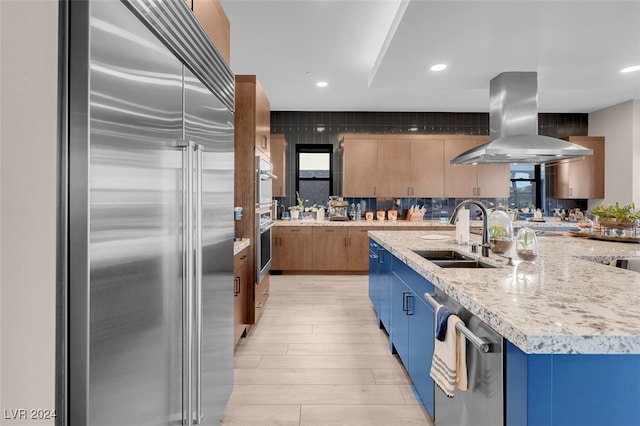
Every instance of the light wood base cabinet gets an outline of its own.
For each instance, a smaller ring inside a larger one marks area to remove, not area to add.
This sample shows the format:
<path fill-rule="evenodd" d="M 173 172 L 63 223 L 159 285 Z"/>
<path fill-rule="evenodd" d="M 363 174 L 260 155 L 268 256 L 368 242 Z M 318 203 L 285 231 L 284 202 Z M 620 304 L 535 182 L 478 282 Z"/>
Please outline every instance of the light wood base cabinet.
<path fill-rule="evenodd" d="M 309 251 L 312 255 L 312 267 L 314 271 L 332 271 L 347 270 L 348 264 L 348 260 L 347 256 L 348 250 L 348 231 L 346 227 L 330 227 L 321 226 L 312 228 L 312 244 L 309 248 Z"/>
<path fill-rule="evenodd" d="M 263 309 L 268 300 L 270 288 L 270 277 L 268 273 L 254 288 L 254 295 L 253 299 L 254 303 L 254 307 L 255 323 L 258 321 L 263 311 Z"/>
<path fill-rule="evenodd" d="M 368 232 L 369 228 L 365 227 L 357 227 L 348 227 L 348 250 L 347 254 L 348 264 L 347 271 L 368 271 L 369 265 L 369 241 Z"/>
<path fill-rule="evenodd" d="M 245 332 L 247 324 L 247 309 L 249 304 L 253 299 L 252 292 L 252 283 L 249 279 L 249 273 L 248 262 L 250 247 L 247 247 L 234 256 L 234 342 L 237 344 L 239 340 Z"/>
<path fill-rule="evenodd" d="M 310 227 L 296 226 L 277 226 L 273 228 L 272 263 L 271 269 L 276 270 L 299 271 L 307 271 L 312 269 L 312 230 Z"/>

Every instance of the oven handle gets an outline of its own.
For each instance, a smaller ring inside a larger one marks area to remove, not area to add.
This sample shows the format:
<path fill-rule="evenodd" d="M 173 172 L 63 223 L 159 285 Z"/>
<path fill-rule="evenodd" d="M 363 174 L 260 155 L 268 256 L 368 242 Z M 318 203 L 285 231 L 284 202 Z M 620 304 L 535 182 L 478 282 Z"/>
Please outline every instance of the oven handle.
<path fill-rule="evenodd" d="M 260 225 L 259 228 L 259 232 L 262 233 L 267 231 L 274 227 L 276 224 L 275 220 L 274 222 L 273 220 L 272 222 L 265 226 Z"/>
<path fill-rule="evenodd" d="M 269 171 L 265 171 L 261 170 L 259 174 L 260 174 L 260 179 L 263 180 L 278 179 L 276 175 Z"/>

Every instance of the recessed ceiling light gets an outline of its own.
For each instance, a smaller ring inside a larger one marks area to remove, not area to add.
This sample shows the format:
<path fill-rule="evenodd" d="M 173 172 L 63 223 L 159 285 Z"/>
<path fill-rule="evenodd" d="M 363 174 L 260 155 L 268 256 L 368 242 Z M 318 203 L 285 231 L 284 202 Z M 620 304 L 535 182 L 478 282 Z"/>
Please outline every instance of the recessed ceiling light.
<path fill-rule="evenodd" d="M 445 64 L 436 64 L 430 67 L 431 72 L 432 71 L 441 71 L 447 68 L 447 65 Z"/>
<path fill-rule="evenodd" d="M 316 84 L 317 87 L 327 87 L 328 85 L 328 83 L 324 81 L 318 81 Z"/>
<path fill-rule="evenodd" d="M 637 65 L 633 66 L 627 67 L 621 70 L 620 72 L 625 73 L 637 71 L 640 71 L 640 65 Z"/>

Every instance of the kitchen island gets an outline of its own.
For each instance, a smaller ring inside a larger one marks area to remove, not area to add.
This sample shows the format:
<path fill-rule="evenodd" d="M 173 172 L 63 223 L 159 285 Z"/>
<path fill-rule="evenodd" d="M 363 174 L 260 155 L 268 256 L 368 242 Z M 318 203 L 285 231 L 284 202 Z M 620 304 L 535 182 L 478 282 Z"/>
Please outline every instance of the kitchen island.
<path fill-rule="evenodd" d="M 640 245 L 598 241 L 547 233 L 539 236 L 539 257 L 533 265 L 514 260 L 515 266 L 508 266 L 506 258 L 493 254 L 484 260 L 496 268 L 460 269 L 440 268 L 417 254 L 412 250 L 452 249 L 478 259 L 480 254 L 471 253 L 470 246 L 458 246 L 451 240 L 433 240 L 424 238 L 436 234 L 453 236 L 452 232 L 424 231 L 371 231 L 371 242 L 388 251 L 391 258 L 391 270 L 407 268 L 426 284 L 446 294 L 504 337 L 505 407 L 507 425 L 640 425 L 640 273 L 607 266 L 612 259 L 623 257 L 640 257 Z M 431 401 L 424 401 L 427 410 L 434 414 Z M 422 330 L 423 335 L 432 339 L 432 331 Z M 390 339 L 394 340 L 393 323 L 390 328 Z M 479 243 L 479 236 L 472 235 L 472 239 Z"/>

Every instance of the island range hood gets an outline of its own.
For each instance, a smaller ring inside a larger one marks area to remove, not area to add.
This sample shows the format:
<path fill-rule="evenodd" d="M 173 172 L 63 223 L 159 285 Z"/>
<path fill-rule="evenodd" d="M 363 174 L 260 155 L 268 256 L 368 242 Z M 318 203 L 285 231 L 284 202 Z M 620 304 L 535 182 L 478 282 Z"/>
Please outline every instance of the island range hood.
<path fill-rule="evenodd" d="M 450 164 L 472 164 L 517 163 L 539 164 L 594 154 L 591 149 L 556 138 L 537 135 L 538 119 L 537 78 L 537 72 L 503 72 L 490 81 L 490 142 L 476 147 L 465 152 L 450 160 Z"/>

